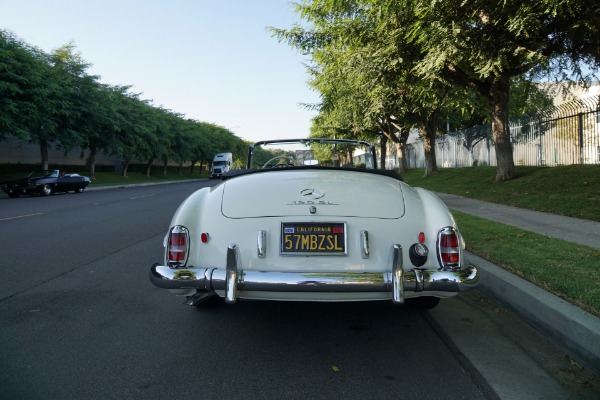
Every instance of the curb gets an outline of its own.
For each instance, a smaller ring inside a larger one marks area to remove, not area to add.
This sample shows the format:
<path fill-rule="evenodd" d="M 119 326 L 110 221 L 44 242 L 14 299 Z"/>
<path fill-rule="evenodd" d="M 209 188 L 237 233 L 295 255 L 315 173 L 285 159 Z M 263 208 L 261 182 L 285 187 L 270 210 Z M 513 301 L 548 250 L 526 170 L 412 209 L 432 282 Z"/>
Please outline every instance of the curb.
<path fill-rule="evenodd" d="M 477 266 L 481 276 L 478 287 L 480 291 L 496 299 L 543 334 L 560 348 L 569 353 L 587 369 L 600 375 L 600 318 L 589 313 L 521 278 L 473 254 L 466 252 L 466 256 Z"/>

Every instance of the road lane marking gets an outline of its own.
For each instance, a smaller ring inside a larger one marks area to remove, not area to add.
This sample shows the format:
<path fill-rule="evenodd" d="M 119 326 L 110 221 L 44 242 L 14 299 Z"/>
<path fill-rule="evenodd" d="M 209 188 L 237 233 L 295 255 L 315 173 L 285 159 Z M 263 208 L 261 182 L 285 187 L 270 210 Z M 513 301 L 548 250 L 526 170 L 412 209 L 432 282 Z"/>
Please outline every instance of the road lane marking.
<path fill-rule="evenodd" d="M 134 197 L 128 198 L 131 200 L 145 198 L 149 197 L 153 197 L 155 195 L 153 194 L 149 195 L 147 195 Z"/>
<path fill-rule="evenodd" d="M 43 215 L 43 213 L 33 213 L 35 214 L 30 214 L 18 216 L 2 218 L 0 218 L 0 221 L 16 219 L 30 217 L 39 215 Z"/>

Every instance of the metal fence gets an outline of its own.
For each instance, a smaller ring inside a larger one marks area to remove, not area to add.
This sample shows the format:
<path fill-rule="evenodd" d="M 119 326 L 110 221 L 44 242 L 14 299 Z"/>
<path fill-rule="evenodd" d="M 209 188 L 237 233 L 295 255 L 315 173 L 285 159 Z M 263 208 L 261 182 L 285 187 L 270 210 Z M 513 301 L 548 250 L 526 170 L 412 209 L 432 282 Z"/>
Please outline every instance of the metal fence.
<path fill-rule="evenodd" d="M 509 124 L 515 165 L 540 166 L 551 166 L 581 164 L 600 164 L 600 94 L 572 101 L 535 115 L 510 120 Z M 443 135 L 436 140 L 436 159 L 438 167 L 460 167 L 482 165 L 496 166 L 495 146 L 492 136 L 491 123 Z M 409 168 L 421 168 L 425 166 L 423 142 L 421 138 L 417 138 L 407 145 L 406 155 Z"/>

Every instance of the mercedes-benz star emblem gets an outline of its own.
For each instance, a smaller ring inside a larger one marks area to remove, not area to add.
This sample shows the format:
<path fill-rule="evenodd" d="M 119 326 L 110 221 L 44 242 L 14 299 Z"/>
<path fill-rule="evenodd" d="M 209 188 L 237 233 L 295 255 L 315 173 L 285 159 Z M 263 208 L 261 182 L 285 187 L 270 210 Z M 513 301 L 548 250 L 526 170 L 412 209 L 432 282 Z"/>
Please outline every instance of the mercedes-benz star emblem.
<path fill-rule="evenodd" d="M 321 190 L 317 189 L 305 189 L 301 191 L 301 193 L 302 197 L 314 200 L 322 198 L 325 194 L 325 192 Z"/>

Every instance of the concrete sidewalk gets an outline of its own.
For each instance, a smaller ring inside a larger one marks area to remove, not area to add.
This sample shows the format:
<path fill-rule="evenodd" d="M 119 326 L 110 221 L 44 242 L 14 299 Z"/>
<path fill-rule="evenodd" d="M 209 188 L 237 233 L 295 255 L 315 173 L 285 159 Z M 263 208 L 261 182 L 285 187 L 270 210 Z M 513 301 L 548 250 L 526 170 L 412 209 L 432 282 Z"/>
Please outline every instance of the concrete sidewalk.
<path fill-rule="evenodd" d="M 467 258 L 476 265 L 481 272 L 481 278 L 478 288 L 482 292 L 497 300 L 543 334 L 566 353 L 596 374 L 600 374 L 600 318 L 595 316 L 544 290 L 472 254 L 467 254 Z M 588 246 L 600 250 L 600 223 L 591 221 L 572 218 L 496 204 L 440 193 L 436 193 L 449 207 L 462 212 L 552 237 Z"/>
<path fill-rule="evenodd" d="M 449 208 L 505 224 L 514 226 L 551 237 L 557 238 L 567 241 L 584 245 L 600 250 L 600 222 L 591 221 L 524 209 L 477 200 L 444 193 L 436 193 L 446 204 Z"/>

